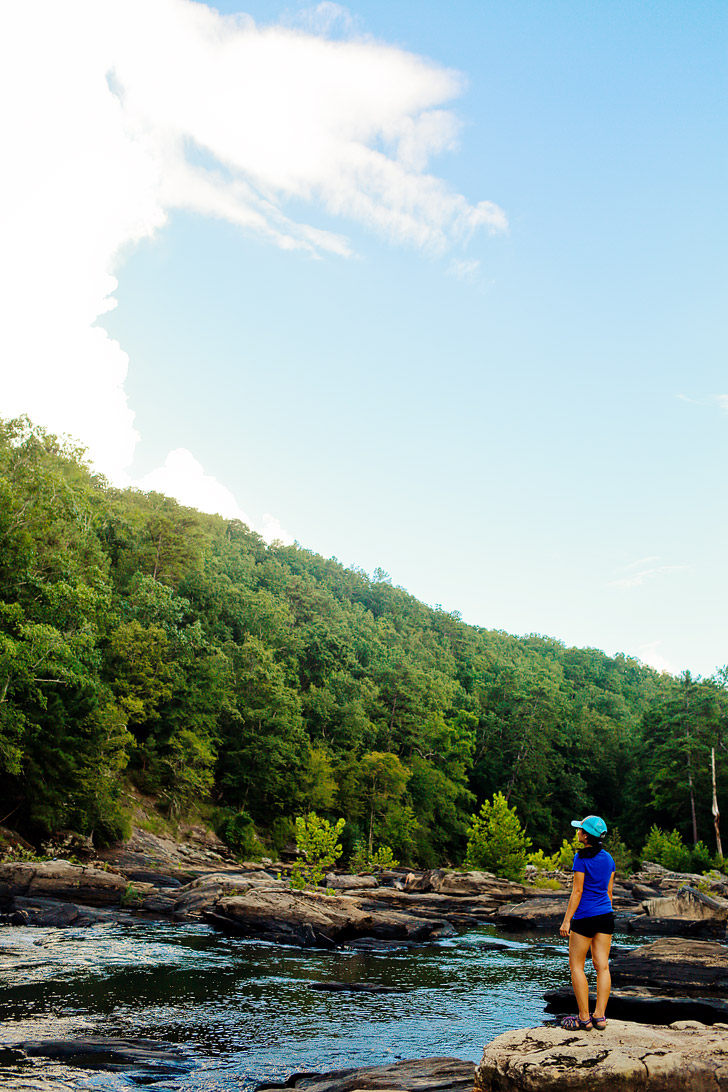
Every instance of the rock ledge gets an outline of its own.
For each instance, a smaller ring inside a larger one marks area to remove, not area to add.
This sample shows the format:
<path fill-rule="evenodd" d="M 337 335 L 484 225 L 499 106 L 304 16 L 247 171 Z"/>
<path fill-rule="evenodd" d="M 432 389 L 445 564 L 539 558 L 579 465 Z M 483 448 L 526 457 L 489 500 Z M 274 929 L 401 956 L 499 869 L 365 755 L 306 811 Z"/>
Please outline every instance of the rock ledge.
<path fill-rule="evenodd" d="M 475 1092 L 643 1092 L 724 1092 L 728 1087 L 728 1023 L 707 1027 L 695 1021 L 678 1021 L 666 1027 L 610 1021 L 605 1032 L 568 1032 L 560 1028 L 544 1027 L 512 1031 L 498 1037 L 486 1046 L 475 1080 Z"/>

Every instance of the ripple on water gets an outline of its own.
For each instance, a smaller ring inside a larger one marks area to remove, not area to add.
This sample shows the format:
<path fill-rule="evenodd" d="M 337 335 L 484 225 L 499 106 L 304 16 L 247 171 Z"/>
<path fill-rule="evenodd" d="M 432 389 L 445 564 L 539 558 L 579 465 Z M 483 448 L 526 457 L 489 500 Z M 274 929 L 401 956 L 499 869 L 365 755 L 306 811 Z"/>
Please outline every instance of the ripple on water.
<path fill-rule="evenodd" d="M 284 1079 L 290 1072 L 384 1063 L 408 1057 L 444 1054 L 478 1060 L 484 1043 L 508 1028 L 530 1026 L 544 1016 L 543 990 L 569 983 L 565 944 L 558 938 L 501 935 L 489 926 L 425 948 L 370 952 L 353 948 L 328 951 L 304 950 L 227 937 L 200 925 L 170 925 L 146 922 L 60 930 L 12 928 L 0 930 L 1 1013 L 4 1042 L 46 1038 L 71 1038 L 88 1035 L 155 1039 L 185 1045 L 194 1060 L 192 1067 L 171 1077 L 152 1068 L 136 1073 L 76 1069 L 35 1058 L 23 1066 L 0 1064 L 3 1087 L 21 1090 L 21 1082 L 44 1080 L 48 1092 L 65 1092 L 64 1084 L 75 1089 L 121 1090 L 151 1084 L 160 1092 L 214 1092 L 232 1087 L 248 1089 L 265 1079 Z M 370 983 L 398 989 L 396 993 L 331 992 L 311 989 L 312 982 Z"/>

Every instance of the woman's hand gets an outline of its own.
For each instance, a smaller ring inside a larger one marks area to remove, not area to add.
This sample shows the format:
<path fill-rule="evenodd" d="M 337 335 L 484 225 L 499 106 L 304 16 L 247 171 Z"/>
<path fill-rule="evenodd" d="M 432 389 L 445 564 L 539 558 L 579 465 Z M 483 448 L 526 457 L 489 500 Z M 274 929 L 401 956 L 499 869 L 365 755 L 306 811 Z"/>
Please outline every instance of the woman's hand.
<path fill-rule="evenodd" d="M 562 921 L 559 932 L 562 937 L 569 937 L 570 933 L 571 925 L 571 919 L 566 917 Z"/>

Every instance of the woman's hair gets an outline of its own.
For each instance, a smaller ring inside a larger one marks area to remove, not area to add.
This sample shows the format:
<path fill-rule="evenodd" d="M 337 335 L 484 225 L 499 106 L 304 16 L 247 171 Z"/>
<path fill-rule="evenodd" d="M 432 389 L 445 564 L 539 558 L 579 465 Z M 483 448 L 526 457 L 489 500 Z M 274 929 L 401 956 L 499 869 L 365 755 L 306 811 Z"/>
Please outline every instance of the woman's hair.
<path fill-rule="evenodd" d="M 583 831 L 587 839 L 587 844 L 578 850 L 578 854 L 587 857 L 593 856 L 603 848 L 602 838 L 593 835 L 586 831 Z"/>

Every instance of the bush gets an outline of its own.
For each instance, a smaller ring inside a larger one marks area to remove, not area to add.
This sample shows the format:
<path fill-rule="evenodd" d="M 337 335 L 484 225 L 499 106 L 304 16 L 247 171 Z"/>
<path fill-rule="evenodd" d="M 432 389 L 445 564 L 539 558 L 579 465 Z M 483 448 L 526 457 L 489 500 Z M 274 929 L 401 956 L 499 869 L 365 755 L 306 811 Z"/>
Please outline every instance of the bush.
<path fill-rule="evenodd" d="M 219 825 L 218 830 L 219 835 L 241 860 L 258 860 L 264 853 L 263 847 L 257 835 L 252 818 L 244 809 L 223 819 Z"/>
<path fill-rule="evenodd" d="M 357 841 L 354 846 L 354 850 L 348 863 L 353 872 L 377 871 L 394 868 L 400 863 L 395 859 L 390 846 L 381 846 L 370 856 L 365 841 Z"/>
<path fill-rule="evenodd" d="M 616 871 L 624 875 L 628 875 L 635 870 L 637 863 L 634 852 L 628 848 L 621 838 L 618 828 L 614 827 L 604 839 L 604 847 L 612 856 L 615 862 Z"/>
<path fill-rule="evenodd" d="M 290 883 L 293 888 L 301 889 L 310 884 L 319 885 L 325 874 L 342 854 L 343 848 L 339 843 L 339 837 L 345 825 L 345 820 L 341 817 L 332 828 L 328 820 L 321 818 L 313 811 L 304 817 L 296 817 L 296 844 L 299 855 L 292 868 Z"/>
<path fill-rule="evenodd" d="M 492 801 L 485 800 L 478 815 L 472 815 L 472 824 L 469 830 L 465 864 L 466 868 L 490 871 L 505 878 L 518 882 L 523 880 L 525 873 L 526 855 L 531 843 L 522 828 L 515 807 L 510 808 L 504 795 L 496 791 Z"/>
<path fill-rule="evenodd" d="M 696 873 L 708 870 L 712 863 L 710 851 L 702 841 L 698 841 L 692 848 L 684 844 L 680 832 L 675 829 L 668 833 L 653 825 L 641 854 L 643 860 L 653 861 L 671 871 Z"/>
<path fill-rule="evenodd" d="M 572 871 L 573 857 L 580 846 L 577 834 L 570 843 L 567 839 L 563 839 L 561 847 L 553 854 L 548 856 L 540 849 L 527 855 L 527 863 L 542 871 Z"/>

